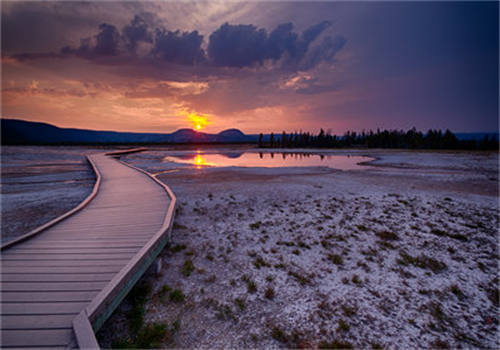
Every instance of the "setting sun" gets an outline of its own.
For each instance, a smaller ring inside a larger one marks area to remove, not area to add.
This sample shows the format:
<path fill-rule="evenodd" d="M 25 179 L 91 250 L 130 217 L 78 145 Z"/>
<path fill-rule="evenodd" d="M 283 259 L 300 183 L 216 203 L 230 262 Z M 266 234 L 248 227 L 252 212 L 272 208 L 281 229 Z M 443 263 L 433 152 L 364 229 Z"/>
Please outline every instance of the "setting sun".
<path fill-rule="evenodd" d="M 195 130 L 200 130 L 207 126 L 209 124 L 208 117 L 207 115 L 203 115 L 195 113 L 190 113 L 186 115 L 193 128 L 197 129 Z"/>

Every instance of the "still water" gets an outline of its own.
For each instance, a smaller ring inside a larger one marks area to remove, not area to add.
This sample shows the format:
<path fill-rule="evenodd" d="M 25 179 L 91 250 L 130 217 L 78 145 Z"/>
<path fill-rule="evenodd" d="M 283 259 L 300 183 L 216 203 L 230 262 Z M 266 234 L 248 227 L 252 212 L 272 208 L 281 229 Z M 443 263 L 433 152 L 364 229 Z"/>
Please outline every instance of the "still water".
<path fill-rule="evenodd" d="M 360 165 L 359 163 L 372 160 L 374 158 L 359 156 L 337 155 L 328 155 L 305 153 L 276 153 L 260 152 L 230 153 L 205 153 L 198 151 L 199 152 L 173 155 L 166 156 L 162 161 L 195 165 L 197 168 L 208 167 L 228 167 L 232 166 L 237 167 L 308 167 L 323 166 L 343 170 L 360 170 L 370 168 L 366 165 Z"/>

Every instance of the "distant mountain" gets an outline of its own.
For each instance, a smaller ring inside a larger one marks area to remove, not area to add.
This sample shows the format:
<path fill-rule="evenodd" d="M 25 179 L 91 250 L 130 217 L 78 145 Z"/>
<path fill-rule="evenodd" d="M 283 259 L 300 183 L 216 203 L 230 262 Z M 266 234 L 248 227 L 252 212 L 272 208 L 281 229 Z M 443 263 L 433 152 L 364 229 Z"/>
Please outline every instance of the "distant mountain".
<path fill-rule="evenodd" d="M 102 131 L 79 129 L 61 128 L 45 123 L 32 122 L 13 119 L 1 119 L 1 128 L 2 144 L 73 144 L 136 143 L 234 143 L 257 142 L 259 136 L 255 135 L 246 135 L 239 130 L 235 129 L 229 129 L 216 134 L 211 134 L 195 131 L 191 129 L 180 129 L 170 134 L 156 133 L 141 133 Z"/>

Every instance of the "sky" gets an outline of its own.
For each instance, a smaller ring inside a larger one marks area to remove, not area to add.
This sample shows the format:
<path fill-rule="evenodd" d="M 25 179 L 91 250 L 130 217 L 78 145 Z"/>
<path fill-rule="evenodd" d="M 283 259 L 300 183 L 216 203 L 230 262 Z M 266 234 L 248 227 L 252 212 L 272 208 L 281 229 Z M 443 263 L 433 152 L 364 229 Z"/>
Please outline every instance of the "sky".
<path fill-rule="evenodd" d="M 450 129 L 455 132 L 498 132 L 499 100 L 499 2 L 272 2 L 214 1 L 189 2 L 156 1 L 136 2 L 35 2 L 1 1 L 2 117 L 50 123 L 62 127 L 108 130 L 167 133 L 182 128 L 191 128 L 213 133 L 236 127 L 246 133 L 297 131 L 318 132 L 320 128 L 340 135 L 347 130 L 394 129 Z"/>

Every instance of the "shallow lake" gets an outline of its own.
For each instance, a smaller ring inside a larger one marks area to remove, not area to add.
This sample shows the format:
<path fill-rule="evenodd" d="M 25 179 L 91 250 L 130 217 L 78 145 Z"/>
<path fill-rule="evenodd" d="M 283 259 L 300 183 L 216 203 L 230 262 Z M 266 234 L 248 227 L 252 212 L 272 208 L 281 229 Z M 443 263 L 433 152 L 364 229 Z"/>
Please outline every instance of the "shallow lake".
<path fill-rule="evenodd" d="M 324 166 L 341 170 L 360 170 L 370 168 L 366 165 L 360 165 L 359 163 L 366 162 L 374 159 L 373 158 L 360 156 L 338 155 L 329 155 L 306 153 L 281 153 L 259 152 L 246 152 L 242 153 L 238 152 L 228 153 L 204 153 L 202 150 L 194 153 L 190 152 L 188 153 L 172 154 L 163 158 L 163 162 L 171 162 L 194 165 L 199 168 L 206 167 L 309 167 Z"/>

